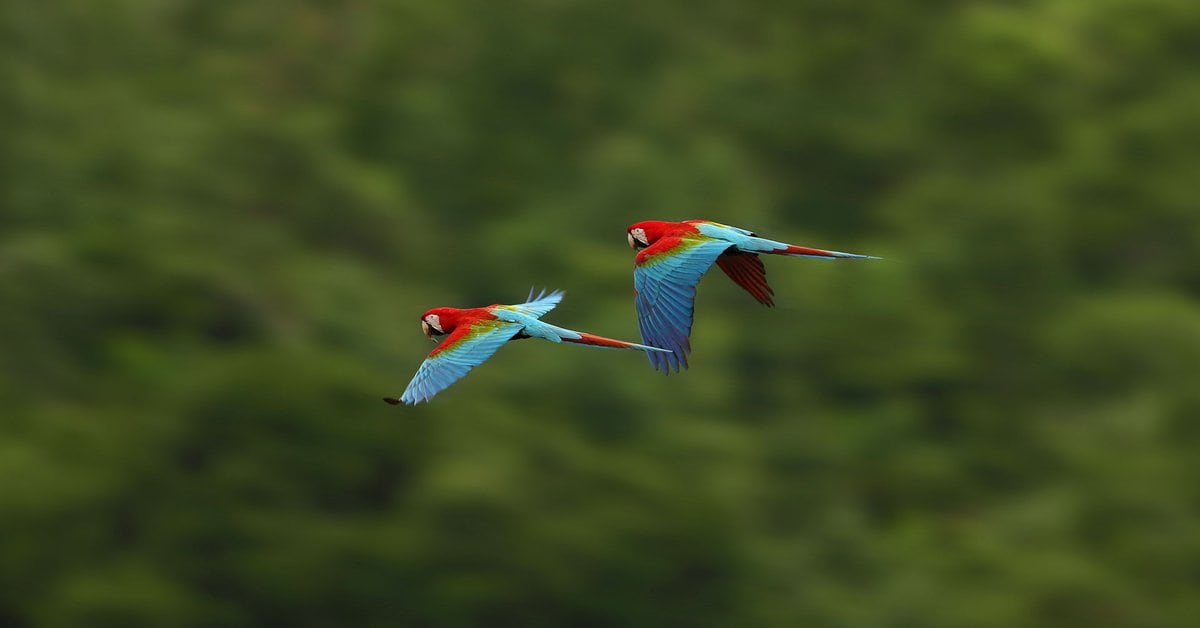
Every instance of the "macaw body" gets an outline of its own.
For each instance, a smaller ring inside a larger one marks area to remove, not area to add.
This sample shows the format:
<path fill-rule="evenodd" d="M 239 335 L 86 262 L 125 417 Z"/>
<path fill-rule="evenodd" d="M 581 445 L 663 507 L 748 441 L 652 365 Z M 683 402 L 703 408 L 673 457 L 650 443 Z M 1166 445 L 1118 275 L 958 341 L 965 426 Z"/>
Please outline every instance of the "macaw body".
<path fill-rule="evenodd" d="M 747 230 L 704 220 L 686 220 L 681 222 L 645 221 L 632 224 L 627 231 L 629 243 L 636 251 L 634 279 L 636 296 L 635 301 L 643 341 L 649 345 L 669 349 L 669 353 L 647 353 L 654 368 L 667 373 L 687 367 L 694 307 L 695 288 L 701 277 L 714 263 L 734 281 L 761 303 L 769 307 L 774 305 L 772 289 L 767 282 L 765 268 L 759 254 L 768 254 L 826 259 L 880 259 L 870 256 L 798 246 L 763 238 Z"/>
<path fill-rule="evenodd" d="M 632 349 L 650 352 L 668 352 L 666 350 L 563 328 L 539 320 L 561 301 L 563 292 L 555 291 L 548 294 L 543 292 L 535 298 L 532 292 L 526 302 L 514 305 L 493 304 L 485 307 L 465 309 L 442 307 L 429 310 L 421 316 L 422 328 L 427 337 L 446 336 L 421 365 L 400 398 L 384 398 L 390 404 L 413 404 L 426 401 L 464 376 L 473 368 L 491 357 L 502 345 L 511 340 L 526 338 L 538 338 L 557 343 L 571 343 L 606 348 Z"/>

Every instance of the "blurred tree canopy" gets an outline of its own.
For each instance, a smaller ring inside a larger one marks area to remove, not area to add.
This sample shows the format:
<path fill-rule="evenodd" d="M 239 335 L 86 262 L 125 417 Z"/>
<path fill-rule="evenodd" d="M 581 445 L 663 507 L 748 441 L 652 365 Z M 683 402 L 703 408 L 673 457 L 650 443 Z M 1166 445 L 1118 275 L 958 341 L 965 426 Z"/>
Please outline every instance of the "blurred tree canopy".
<path fill-rule="evenodd" d="M 0 625 L 9 627 L 192 626 L 1179 626 L 1200 624 L 1200 93 L 1200 3 L 1187 0 L 640 2 L 625 0 L 268 1 L 10 0 L 0 5 Z M 533 285 L 568 290 L 549 321 L 636 340 L 626 225 L 639 219 L 713 218 L 796 243 L 883 255 L 884 263 L 768 260 L 780 308 L 765 310 L 717 273 L 700 284 L 691 370 L 664 379 L 639 355 L 519 342 L 426 405 L 393 409 L 378 399 L 400 391 L 429 348 L 416 323 L 425 308 L 515 302 Z"/>

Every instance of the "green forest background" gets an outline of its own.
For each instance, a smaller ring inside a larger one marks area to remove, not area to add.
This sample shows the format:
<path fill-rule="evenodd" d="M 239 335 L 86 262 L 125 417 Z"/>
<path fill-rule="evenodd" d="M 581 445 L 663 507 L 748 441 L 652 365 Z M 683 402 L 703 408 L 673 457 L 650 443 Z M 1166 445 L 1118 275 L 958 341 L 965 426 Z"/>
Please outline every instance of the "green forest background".
<path fill-rule="evenodd" d="M 315 1 L 5 0 L 0 17 L 0 626 L 22 627 L 483 626 L 1183 627 L 1200 624 L 1200 1 L 1176 0 L 666 2 L 557 0 Z M 885 256 L 874 263 L 768 259 L 779 308 L 762 308 L 718 272 L 700 283 L 691 370 L 664 378 L 640 354 L 516 342 L 425 406 L 389 407 L 431 347 L 417 321 L 427 307 L 519 302 L 532 286 L 567 290 L 550 323 L 637 340 L 626 225 L 642 219 L 710 218 L 799 244 Z"/>

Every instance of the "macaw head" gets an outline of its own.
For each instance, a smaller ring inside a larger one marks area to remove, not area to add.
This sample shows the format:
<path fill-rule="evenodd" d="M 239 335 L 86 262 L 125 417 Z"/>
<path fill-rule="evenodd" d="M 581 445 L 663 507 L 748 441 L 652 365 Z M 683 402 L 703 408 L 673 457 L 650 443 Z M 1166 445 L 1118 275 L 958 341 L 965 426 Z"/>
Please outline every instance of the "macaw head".
<path fill-rule="evenodd" d="M 632 248 L 639 251 L 655 243 L 665 232 L 672 223 L 661 221 L 644 221 L 632 224 L 627 230 L 627 238 L 629 243 Z"/>
<path fill-rule="evenodd" d="M 432 339 L 452 332 L 456 326 L 458 321 L 458 309 L 442 307 L 432 309 L 424 313 L 421 318 L 421 325 L 423 333 L 428 337 Z"/>

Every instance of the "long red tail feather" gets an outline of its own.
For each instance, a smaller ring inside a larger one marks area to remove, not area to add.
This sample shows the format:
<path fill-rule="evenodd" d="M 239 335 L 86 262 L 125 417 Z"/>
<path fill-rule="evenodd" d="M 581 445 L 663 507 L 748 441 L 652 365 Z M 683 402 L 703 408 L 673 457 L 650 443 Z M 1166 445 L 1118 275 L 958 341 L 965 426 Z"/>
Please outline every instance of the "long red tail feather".
<path fill-rule="evenodd" d="M 582 338 L 577 339 L 563 338 L 564 341 L 568 342 L 598 346 L 603 347 L 624 349 L 627 348 L 633 348 L 634 343 L 609 338 L 582 332 L 578 332 Z"/>
<path fill-rule="evenodd" d="M 789 245 L 787 249 L 772 252 L 779 254 L 790 255 L 807 255 L 825 257 L 840 257 L 835 252 L 821 249 L 793 245 Z"/>

